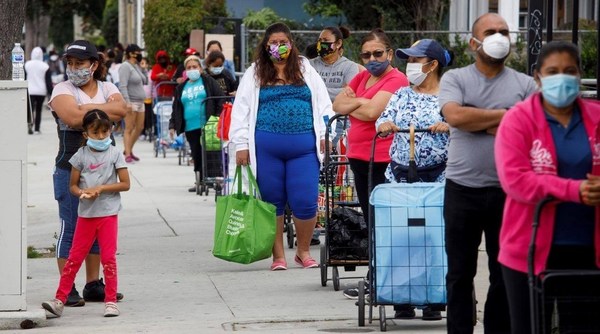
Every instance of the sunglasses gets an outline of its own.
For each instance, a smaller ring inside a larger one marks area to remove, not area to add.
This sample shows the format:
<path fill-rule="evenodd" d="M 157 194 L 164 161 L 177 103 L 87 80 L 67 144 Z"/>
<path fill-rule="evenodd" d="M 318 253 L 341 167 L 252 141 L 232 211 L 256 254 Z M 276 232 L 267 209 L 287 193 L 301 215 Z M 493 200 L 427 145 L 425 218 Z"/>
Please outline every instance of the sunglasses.
<path fill-rule="evenodd" d="M 371 58 L 371 56 L 374 56 L 375 58 L 379 58 L 383 56 L 389 49 L 385 49 L 387 50 L 379 50 L 371 52 L 364 52 L 359 54 L 359 56 L 363 59 L 367 60 Z"/>

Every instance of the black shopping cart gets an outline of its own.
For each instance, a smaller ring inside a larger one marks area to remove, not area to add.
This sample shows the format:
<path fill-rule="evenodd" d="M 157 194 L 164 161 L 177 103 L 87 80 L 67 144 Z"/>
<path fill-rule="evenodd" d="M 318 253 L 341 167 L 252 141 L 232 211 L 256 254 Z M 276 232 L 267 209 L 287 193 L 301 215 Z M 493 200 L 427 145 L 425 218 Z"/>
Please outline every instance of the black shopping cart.
<path fill-rule="evenodd" d="M 543 208 L 547 205 L 556 202 L 550 197 L 539 202 L 535 209 L 528 255 L 528 277 L 530 296 L 531 334 L 570 333 L 600 333 L 600 322 L 597 318 L 600 314 L 600 270 L 547 270 L 535 276 L 534 265 L 536 247 L 535 242 Z"/>
<path fill-rule="evenodd" d="M 366 266 L 368 262 L 368 229 L 363 217 L 363 213 L 358 210 L 360 207 L 354 187 L 354 179 L 350 169 L 348 161 L 343 150 L 331 153 L 329 139 L 333 122 L 343 115 L 335 115 L 327 122 L 327 131 L 325 137 L 325 152 L 324 165 L 322 169 L 320 185 L 322 192 L 320 196 L 320 207 L 324 207 L 318 215 L 320 223 L 324 224 L 325 240 L 320 249 L 320 263 L 321 285 L 326 287 L 327 281 L 332 280 L 335 292 L 340 289 L 340 279 L 356 279 L 362 277 L 340 277 L 339 267 L 343 267 L 345 271 L 355 271 L 357 266 Z M 328 267 L 332 267 L 332 275 L 329 279 Z M 342 148 L 344 141 L 344 135 L 340 140 Z"/>
<path fill-rule="evenodd" d="M 229 152 L 227 143 L 220 139 L 218 135 L 219 131 L 219 120 L 222 110 L 219 110 L 219 114 L 210 117 L 203 129 L 201 139 L 201 155 L 202 159 L 201 168 L 202 172 L 200 177 L 197 172 L 196 179 L 196 193 L 199 195 L 208 195 L 211 188 L 215 190 L 215 202 L 217 197 L 223 195 L 225 187 L 225 181 L 228 177 Z M 223 100 L 227 102 L 234 100 L 232 96 L 211 96 L 204 99 L 202 103 L 206 103 L 210 100 Z"/>

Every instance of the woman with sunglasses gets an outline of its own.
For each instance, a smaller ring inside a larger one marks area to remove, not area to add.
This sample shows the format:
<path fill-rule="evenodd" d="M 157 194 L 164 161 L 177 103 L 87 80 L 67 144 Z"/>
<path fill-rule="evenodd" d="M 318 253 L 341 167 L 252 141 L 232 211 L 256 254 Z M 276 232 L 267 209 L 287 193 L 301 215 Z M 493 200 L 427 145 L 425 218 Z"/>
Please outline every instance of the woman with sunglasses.
<path fill-rule="evenodd" d="M 406 76 L 391 65 L 393 52 L 389 38 L 382 29 L 376 28 L 362 39 L 360 56 L 367 70 L 357 74 L 335 99 L 333 109 L 340 114 L 349 115 L 350 125 L 347 136 L 348 146 L 347 155 L 349 163 L 355 178 L 355 185 L 358 198 L 363 213 L 367 216 L 369 200 L 368 173 L 372 139 L 376 133 L 375 122 L 382 113 L 391 97 L 399 88 L 408 86 L 409 82 Z M 390 161 L 389 150 L 393 138 L 389 136 L 385 138 L 377 138 L 373 174 L 373 187 L 385 182 L 385 171 Z"/>

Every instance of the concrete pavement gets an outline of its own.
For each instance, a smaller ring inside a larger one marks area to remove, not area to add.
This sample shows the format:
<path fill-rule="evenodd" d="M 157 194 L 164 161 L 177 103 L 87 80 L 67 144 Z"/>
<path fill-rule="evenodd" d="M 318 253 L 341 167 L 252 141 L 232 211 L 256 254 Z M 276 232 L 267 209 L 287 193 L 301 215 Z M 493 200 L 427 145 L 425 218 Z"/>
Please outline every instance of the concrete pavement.
<path fill-rule="evenodd" d="M 119 304 L 121 316 L 114 318 L 103 318 L 103 303 L 87 303 L 84 307 L 66 308 L 61 318 L 48 320 L 48 326 L 29 330 L 38 333 L 217 333 L 232 331 L 250 331 L 274 333 L 350 333 L 373 332 L 380 330 L 378 319 L 363 327 L 357 327 L 357 307 L 340 292 L 334 291 L 330 281 L 327 287 L 321 287 L 319 269 L 301 269 L 293 263 L 294 249 L 286 249 L 289 270 L 270 273 L 268 260 L 248 265 L 233 264 L 215 258 L 211 255 L 215 206 L 213 191 L 208 197 L 186 192 L 194 181 L 191 167 L 178 165 L 177 152 L 169 151 L 166 158 L 154 158 L 152 143 L 143 141 L 137 143 L 133 151 L 142 159 L 129 167 L 132 182 L 131 191 L 122 194 L 123 209 L 120 214 L 119 246 L 118 250 L 119 290 L 126 296 Z M 52 172 L 58 141 L 54 123 L 48 111 L 44 110 L 41 134 L 28 136 L 28 245 L 38 248 L 52 247 L 59 229 L 57 205 L 53 197 Z M 55 258 L 28 259 L 27 309 L 39 309 L 42 302 L 53 297 L 59 279 Z M 388 320 L 388 331 L 436 333 L 445 333 L 445 320 L 432 322 L 417 320 Z M 476 283 L 479 301 L 478 308 L 482 309 L 487 287 L 487 271 L 482 266 Z M 85 273 L 82 269 L 75 281 L 80 293 L 85 283 Z M 356 273 L 340 272 L 342 277 L 364 275 L 367 267 L 359 267 Z M 356 279 L 341 281 L 342 288 L 356 284 Z M 319 259 L 319 245 L 311 248 L 313 257 Z M 481 252 L 480 264 L 486 265 L 485 253 Z M 393 316 L 392 306 L 386 308 L 388 317 Z M 483 333 L 480 322 L 476 327 L 476 333 Z M 117 137 L 117 146 L 122 147 L 122 138 Z"/>

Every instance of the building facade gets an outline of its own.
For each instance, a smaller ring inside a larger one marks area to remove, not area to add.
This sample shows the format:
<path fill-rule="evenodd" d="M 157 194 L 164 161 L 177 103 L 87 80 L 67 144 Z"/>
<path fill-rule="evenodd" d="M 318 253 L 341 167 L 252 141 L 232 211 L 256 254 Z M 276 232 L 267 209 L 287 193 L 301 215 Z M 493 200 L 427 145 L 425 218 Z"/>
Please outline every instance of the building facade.
<path fill-rule="evenodd" d="M 449 23 L 449 31 L 470 31 L 473 23 L 477 17 L 488 12 L 494 12 L 498 13 L 505 18 L 511 31 L 526 30 L 528 26 L 527 12 L 528 4 L 528 0 L 450 0 Z M 572 17 L 573 0 L 546 0 L 552 1 L 554 12 L 553 28 L 557 29 L 562 27 L 566 24 L 571 23 Z M 597 20 L 597 10 L 600 0 L 579 0 L 579 19 Z"/>

